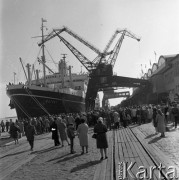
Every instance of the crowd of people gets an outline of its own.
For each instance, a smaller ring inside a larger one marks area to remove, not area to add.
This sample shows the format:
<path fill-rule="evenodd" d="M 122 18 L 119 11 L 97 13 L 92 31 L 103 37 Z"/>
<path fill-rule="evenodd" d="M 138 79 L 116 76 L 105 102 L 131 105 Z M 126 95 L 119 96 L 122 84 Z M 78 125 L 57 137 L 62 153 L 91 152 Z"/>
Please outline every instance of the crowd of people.
<path fill-rule="evenodd" d="M 19 143 L 18 139 L 25 135 L 26 136 L 31 148 L 29 149 L 33 150 L 34 144 L 34 135 L 38 135 L 46 133 L 52 133 L 52 138 L 54 141 L 54 145 L 57 146 L 62 145 L 62 147 L 64 146 L 64 142 L 67 142 L 69 146 L 70 144 L 71 149 L 71 153 L 74 153 L 74 143 L 73 141 L 78 132 L 78 135 L 80 140 L 80 144 L 82 147 L 82 153 L 84 153 L 84 146 L 88 154 L 88 137 L 87 139 L 88 130 L 87 119 L 86 114 L 82 113 L 72 114 L 73 113 L 69 113 L 67 114 L 61 114 L 57 115 L 47 116 L 28 118 L 20 118 L 15 120 L 17 121 L 13 122 L 11 118 L 9 123 L 8 119 L 5 125 L 3 119 L 1 122 L 1 128 L 0 128 L 2 132 L 7 132 L 11 135 L 9 136 L 14 139 L 15 144 Z M 6 126 L 6 130 L 5 127 L 3 126 Z"/>
<path fill-rule="evenodd" d="M 167 126 L 169 123 L 174 125 L 172 126 L 176 129 L 179 122 L 179 104 L 175 103 L 168 105 L 150 105 L 134 106 L 122 108 L 120 108 L 113 113 L 113 119 L 115 126 L 115 128 L 119 128 L 119 126 L 127 127 L 128 125 L 133 124 L 137 124 L 139 125 L 152 122 L 154 127 L 156 131 L 156 133 L 161 133 L 161 137 L 165 137 L 164 131 L 168 130 Z M 110 123 L 106 122 L 107 126 L 110 126 Z"/>
<path fill-rule="evenodd" d="M 101 159 L 107 158 L 107 152 L 108 144 L 106 134 L 107 131 L 113 129 L 126 128 L 128 125 L 135 124 L 139 125 L 152 122 L 154 127 L 157 134 L 161 132 L 161 137 L 165 137 L 165 132 L 167 129 L 167 124 L 171 122 L 176 129 L 179 118 L 179 106 L 175 103 L 171 105 L 151 105 L 135 106 L 119 108 L 114 110 L 98 110 L 85 113 L 75 113 L 61 114 L 49 116 L 37 117 L 21 119 L 17 119 L 14 123 L 11 118 L 9 123 L 8 119 L 5 124 L 2 119 L 1 124 L 1 132 L 7 131 L 14 140 L 15 144 L 19 144 L 18 139 L 25 135 L 26 136 L 30 146 L 30 149 L 33 150 L 34 144 L 34 136 L 46 133 L 52 133 L 52 138 L 54 141 L 54 146 L 62 146 L 63 148 L 65 141 L 70 147 L 70 153 L 75 153 L 74 146 L 74 140 L 75 136 L 78 136 L 81 149 L 81 154 L 88 153 L 88 131 L 89 127 L 94 128 L 94 133 L 97 135 L 96 140 L 97 144 L 97 148 L 100 149 Z"/>
<path fill-rule="evenodd" d="M 12 122 L 12 119 L 10 120 L 11 122 L 9 122 L 7 119 L 5 123 L 4 120 L 1 120 L 1 125 L 0 123 L 1 128 L 0 126 L 0 132 L 9 132 L 10 123 L 11 123 Z"/>

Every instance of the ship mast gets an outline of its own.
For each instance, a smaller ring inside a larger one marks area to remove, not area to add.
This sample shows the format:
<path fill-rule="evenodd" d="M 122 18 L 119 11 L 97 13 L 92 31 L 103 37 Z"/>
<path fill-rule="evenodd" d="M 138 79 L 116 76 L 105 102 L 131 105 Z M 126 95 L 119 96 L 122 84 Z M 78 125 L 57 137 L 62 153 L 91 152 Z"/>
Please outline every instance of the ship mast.
<path fill-rule="evenodd" d="M 43 29 L 44 27 L 43 23 L 48 21 L 46 21 L 46 20 L 42 18 L 42 24 L 41 28 L 42 34 L 42 57 L 43 67 L 44 81 L 44 85 L 46 88 L 46 75 L 45 62 L 46 64 L 45 57 L 44 45 L 45 47 L 44 42 L 44 33 Z"/>
<path fill-rule="evenodd" d="M 62 69 L 60 70 L 62 70 L 61 74 L 62 80 L 62 88 L 64 88 L 64 76 L 66 73 L 66 61 L 65 63 L 66 55 L 68 54 L 62 54 L 63 56 L 61 60 L 62 60 Z"/>

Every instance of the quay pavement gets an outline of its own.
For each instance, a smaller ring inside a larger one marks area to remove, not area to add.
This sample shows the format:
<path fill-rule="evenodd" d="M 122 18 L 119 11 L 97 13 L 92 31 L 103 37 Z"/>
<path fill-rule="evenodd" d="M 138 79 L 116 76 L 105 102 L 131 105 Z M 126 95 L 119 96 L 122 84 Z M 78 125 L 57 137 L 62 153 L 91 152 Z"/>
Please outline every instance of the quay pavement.
<path fill-rule="evenodd" d="M 5 145 L 0 146 L 0 180 L 54 180 L 58 179 L 63 180 L 93 180 L 94 178 L 95 171 L 100 163 L 101 163 L 99 150 L 96 149 L 96 143 L 95 139 L 92 139 L 93 129 L 89 129 L 89 153 L 81 155 L 81 148 L 79 144 L 79 140 L 77 136 L 75 138 L 75 154 L 70 154 L 70 147 L 66 143 L 64 147 L 58 146 L 54 148 L 54 143 L 51 137 L 51 133 L 39 135 L 35 137 L 34 147 L 34 151 L 31 153 L 26 137 L 22 137 L 19 142 L 19 144 L 15 145 L 14 142 L 9 142 Z M 131 126 L 132 131 L 138 130 L 145 135 L 144 140 L 149 144 L 155 144 L 166 156 L 166 158 L 170 158 L 179 168 L 179 129 L 173 129 L 171 128 L 170 132 L 166 132 L 166 138 L 159 138 L 160 134 L 156 134 L 152 123 L 150 123 L 137 126 Z"/>

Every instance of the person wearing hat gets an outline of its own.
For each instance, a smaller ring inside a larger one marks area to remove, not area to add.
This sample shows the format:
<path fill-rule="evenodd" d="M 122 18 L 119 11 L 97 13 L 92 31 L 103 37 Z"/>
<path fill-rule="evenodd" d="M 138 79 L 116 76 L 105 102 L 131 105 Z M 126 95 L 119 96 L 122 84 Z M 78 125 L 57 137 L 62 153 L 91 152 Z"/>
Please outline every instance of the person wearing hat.
<path fill-rule="evenodd" d="M 97 135 L 96 142 L 98 150 L 99 148 L 100 150 L 101 157 L 100 160 L 103 160 L 104 157 L 103 154 L 104 151 L 105 159 L 109 158 L 107 156 L 107 152 L 108 144 L 106 132 L 107 132 L 107 128 L 103 123 L 103 118 L 101 117 L 99 117 L 97 123 L 94 127 L 94 133 L 98 134 Z"/>

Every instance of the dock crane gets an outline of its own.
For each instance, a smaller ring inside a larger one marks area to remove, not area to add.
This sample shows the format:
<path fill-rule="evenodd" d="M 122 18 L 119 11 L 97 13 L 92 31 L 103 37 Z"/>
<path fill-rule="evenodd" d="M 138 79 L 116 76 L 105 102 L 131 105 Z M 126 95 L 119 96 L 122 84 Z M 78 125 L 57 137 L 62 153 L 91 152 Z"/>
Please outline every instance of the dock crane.
<path fill-rule="evenodd" d="M 111 54 L 111 52 L 107 52 L 107 49 L 105 52 L 101 52 L 100 50 L 80 36 L 68 28 L 69 27 L 64 26 L 60 29 L 56 29 L 58 28 L 52 30 L 52 32 L 47 35 L 44 39 L 44 40 L 37 44 L 40 46 L 41 46 L 46 42 L 57 36 L 63 41 L 64 42 L 65 42 L 64 38 L 60 36 L 60 37 L 59 36 L 62 32 L 66 32 L 67 33 L 89 48 L 93 51 L 98 54 L 98 57 L 104 57 L 110 54 Z M 82 64 L 89 72 L 93 69 L 95 69 L 98 63 L 99 62 L 93 62 L 89 60 L 83 55 L 78 51 L 78 53 L 75 47 L 69 47 L 72 46 L 67 40 L 66 42 L 66 46 L 71 48 L 71 52 L 77 57 L 77 59 L 79 58 Z"/>
<path fill-rule="evenodd" d="M 112 64 L 113 67 L 114 65 L 116 60 L 123 41 L 125 36 L 127 36 L 137 40 L 138 41 L 140 41 L 140 38 L 136 37 L 136 35 L 135 35 L 128 30 L 127 29 L 123 29 L 121 30 L 117 29 L 112 36 L 106 46 L 104 50 L 103 51 L 102 55 L 105 55 L 109 49 L 115 38 L 116 38 L 117 34 L 122 34 L 117 43 L 115 47 L 111 53 L 110 57 L 109 58 L 105 63 L 108 64 Z M 97 63 L 99 64 L 103 61 L 101 60 L 105 60 L 103 56 L 98 55 L 93 61 L 93 63 Z"/>
<path fill-rule="evenodd" d="M 120 33 L 121 35 L 116 44 L 114 48 L 111 52 L 109 58 L 107 59 L 102 56 L 100 58 L 99 54 L 94 60 L 93 63 L 94 63 L 98 64 L 97 68 L 91 73 L 91 77 L 92 77 L 89 82 L 88 91 L 86 96 L 90 98 L 89 99 L 88 101 L 91 101 L 89 106 L 93 105 L 92 106 L 93 109 L 95 100 L 93 98 L 93 94 L 97 95 L 96 89 L 99 90 L 99 89 L 103 91 L 105 98 L 105 95 L 113 94 L 115 95 L 113 87 L 118 86 L 124 78 L 118 77 L 118 79 L 116 79 L 113 75 L 113 68 L 117 59 L 121 46 L 125 36 L 127 36 L 137 40 L 138 41 L 140 41 L 140 38 L 137 38 L 136 36 L 126 29 L 122 29 L 124 30 L 116 30 L 109 41 L 104 50 L 103 53 L 104 54 L 107 52 L 117 35 L 118 34 Z M 130 84 L 126 83 L 127 86 L 125 87 L 130 86 L 128 85 Z M 93 88 L 96 86 L 99 86 L 95 89 Z M 125 81 L 129 81 L 126 79 L 125 77 Z M 103 87 L 101 86 L 102 84 L 103 82 Z M 97 85 L 101 84 L 100 85 L 100 86 Z M 89 91 L 89 95 L 88 93 Z"/>
<path fill-rule="evenodd" d="M 94 108 L 95 100 L 96 99 L 99 88 L 105 89 L 111 87 L 117 87 L 122 79 L 122 85 L 126 87 L 135 87 L 139 86 L 142 82 L 136 81 L 138 80 L 134 78 L 126 79 L 125 77 L 113 76 L 113 66 L 114 66 L 121 47 L 124 37 L 127 36 L 137 40 L 138 41 L 140 41 L 140 39 L 136 37 L 136 36 L 126 29 L 120 30 L 116 30 L 114 34 L 113 34 L 105 48 L 102 53 L 100 50 L 90 43 L 82 38 L 80 36 L 73 32 L 68 28 L 64 26 L 62 29 L 53 29 L 53 31 L 47 35 L 43 42 L 40 42 L 39 45 L 40 47 L 44 43 L 57 36 L 67 47 L 76 57 L 81 63 L 89 72 L 90 80 L 89 78 L 88 88 L 86 96 L 86 108 L 87 110 L 92 109 Z M 72 45 L 64 38 L 60 35 L 62 32 L 66 32 L 73 37 L 92 50 L 96 53 L 97 53 L 97 57 L 92 61 L 91 61 L 86 57 Z M 108 51 L 113 42 L 117 35 L 117 34 L 121 34 L 121 35 L 112 51 Z M 107 56 L 109 56 L 108 60 Z"/>
<path fill-rule="evenodd" d="M 52 32 L 47 35 L 46 38 L 45 37 L 42 43 L 42 41 L 39 43 L 38 44 L 39 46 L 43 45 L 43 42 L 44 43 L 55 37 L 63 32 L 66 32 L 67 33 L 76 39 L 80 42 L 88 47 L 98 54 L 99 54 L 99 55 L 103 53 L 100 50 L 90 43 L 88 41 L 84 40 L 85 39 L 81 37 L 67 27 L 65 26 L 64 25 L 61 29 L 57 29 L 57 28 L 52 30 Z"/>
<path fill-rule="evenodd" d="M 140 38 L 137 37 L 132 33 L 126 29 L 122 29 L 124 30 L 116 30 L 114 34 L 113 34 L 106 47 L 104 50 L 104 52 L 108 49 L 116 37 L 118 33 L 121 33 L 122 34 L 118 40 L 113 50 L 113 51 L 107 60 L 103 59 L 100 59 L 100 62 L 103 63 L 104 63 L 109 66 L 109 68 L 113 69 L 114 66 L 117 59 L 117 57 L 119 53 L 121 46 L 125 36 L 127 36 L 137 40 L 138 41 L 140 41 Z M 121 97 L 119 93 L 114 92 L 114 88 L 108 87 L 102 89 L 104 94 L 102 102 L 102 106 L 104 106 L 105 103 L 104 103 L 106 99 L 105 97 L 111 96 L 112 97 Z M 104 60 L 104 62 L 101 61 Z M 111 74 L 113 73 L 112 71 Z"/>

